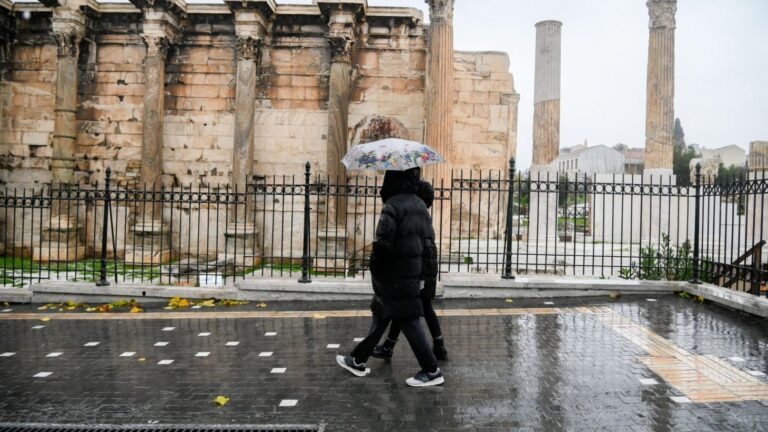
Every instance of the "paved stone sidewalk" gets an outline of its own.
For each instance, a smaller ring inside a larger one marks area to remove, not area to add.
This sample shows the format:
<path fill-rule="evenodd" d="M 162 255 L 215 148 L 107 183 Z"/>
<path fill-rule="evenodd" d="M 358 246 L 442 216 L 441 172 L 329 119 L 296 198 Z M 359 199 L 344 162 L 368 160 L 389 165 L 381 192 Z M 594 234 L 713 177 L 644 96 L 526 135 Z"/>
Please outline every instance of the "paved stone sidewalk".
<path fill-rule="evenodd" d="M 768 321 L 673 296 L 655 298 L 558 300 L 447 302 L 438 303 L 451 360 L 443 364 L 447 384 L 437 388 L 411 389 L 403 381 L 417 370 L 416 362 L 403 339 L 391 364 L 371 359 L 372 376 L 355 378 L 335 365 L 334 354 L 348 352 L 370 323 L 365 302 L 271 304 L 263 310 L 252 304 L 241 308 L 209 310 L 171 315 L 157 307 L 142 314 L 124 314 L 117 316 L 43 314 L 31 306 L 13 306 L 0 313 L 0 422 L 175 423 L 325 424 L 328 431 L 390 430 L 417 431 L 482 430 L 610 430 L 651 431 L 768 430 Z M 220 408 L 210 402 L 218 395 L 230 396 L 231 402 Z"/>

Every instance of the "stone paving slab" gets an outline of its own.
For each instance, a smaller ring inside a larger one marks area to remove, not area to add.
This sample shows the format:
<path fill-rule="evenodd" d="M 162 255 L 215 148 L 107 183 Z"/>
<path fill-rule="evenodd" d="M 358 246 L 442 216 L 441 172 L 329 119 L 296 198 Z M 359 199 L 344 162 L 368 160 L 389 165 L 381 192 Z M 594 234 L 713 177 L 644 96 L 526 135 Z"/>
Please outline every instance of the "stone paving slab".
<path fill-rule="evenodd" d="M 143 314 L 114 314 L 108 319 L 78 319 L 100 315 L 41 313 L 32 305 L 10 305 L 0 317 L 0 422 L 243 424 L 325 424 L 329 431 L 401 430 L 405 431 L 504 430 L 606 430 L 653 431 L 768 430 L 768 401 L 762 391 L 768 383 L 768 323 L 764 319 L 669 295 L 647 298 L 514 301 L 495 300 L 438 302 L 451 360 L 442 363 L 447 383 L 438 388 L 416 389 L 405 387 L 404 380 L 418 368 L 404 340 L 399 343 L 391 364 L 371 359 L 372 376 L 356 378 L 335 366 L 334 354 L 348 352 L 370 324 L 364 302 L 270 303 L 266 309 L 250 305 L 240 308 L 170 314 L 158 307 Z M 210 402 L 218 395 L 230 396 L 231 402 L 220 408 Z"/>

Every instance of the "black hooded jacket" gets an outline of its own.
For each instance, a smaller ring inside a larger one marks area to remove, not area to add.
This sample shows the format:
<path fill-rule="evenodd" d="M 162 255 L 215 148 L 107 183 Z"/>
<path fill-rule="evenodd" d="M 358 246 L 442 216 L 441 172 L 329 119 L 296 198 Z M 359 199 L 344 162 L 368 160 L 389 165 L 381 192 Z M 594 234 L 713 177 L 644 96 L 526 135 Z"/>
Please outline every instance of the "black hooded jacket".
<path fill-rule="evenodd" d="M 376 231 L 376 238 L 373 245 L 373 254 L 371 262 L 371 271 L 374 291 L 376 295 L 375 311 L 386 317 L 417 317 L 423 314 L 422 306 L 419 294 L 423 268 L 424 244 L 431 239 L 434 243 L 434 232 L 426 204 L 417 194 L 419 190 L 418 172 L 410 171 L 403 172 L 387 171 L 381 192 L 384 205 Z"/>

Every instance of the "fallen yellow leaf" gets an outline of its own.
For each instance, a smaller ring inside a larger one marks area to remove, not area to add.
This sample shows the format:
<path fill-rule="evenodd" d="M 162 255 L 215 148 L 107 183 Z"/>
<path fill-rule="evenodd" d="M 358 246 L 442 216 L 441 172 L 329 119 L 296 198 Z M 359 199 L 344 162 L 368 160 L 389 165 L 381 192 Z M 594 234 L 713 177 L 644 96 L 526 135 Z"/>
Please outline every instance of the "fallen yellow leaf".
<path fill-rule="evenodd" d="M 312 316 L 316 319 L 325 319 L 326 317 L 327 316 L 322 314 L 316 313 Z"/>
<path fill-rule="evenodd" d="M 42 306 L 37 308 L 39 310 L 43 310 L 43 311 L 48 309 L 48 307 L 46 306 Z"/>
<path fill-rule="evenodd" d="M 86 307 L 86 312 L 93 312 L 98 310 L 98 308 L 94 307 L 88 307 L 87 309 Z"/>
<path fill-rule="evenodd" d="M 261 303 L 257 304 L 257 307 L 260 308 L 266 308 L 267 306 L 267 304 L 265 303 Z"/>
<path fill-rule="evenodd" d="M 227 404 L 230 400 L 230 398 L 225 396 L 219 395 L 212 401 L 219 406 L 223 406 Z"/>
<path fill-rule="evenodd" d="M 697 296 L 697 298 L 696 298 L 699 302 L 703 303 L 705 300 L 704 296 Z"/>
<path fill-rule="evenodd" d="M 514 300 L 510 298 L 508 298 L 504 301 L 506 301 L 506 303 L 513 303 Z"/>
<path fill-rule="evenodd" d="M 141 362 L 145 362 L 146 360 L 146 358 L 142 357 L 143 358 L 139 358 L 138 361 Z"/>
<path fill-rule="evenodd" d="M 140 313 L 144 311 L 141 307 L 135 306 L 130 310 L 130 313 Z"/>
<path fill-rule="evenodd" d="M 178 303 L 177 307 L 178 306 L 180 308 L 186 308 L 190 306 L 190 304 L 189 300 L 185 299 L 181 299 Z"/>
<path fill-rule="evenodd" d="M 621 297 L 621 294 L 617 292 L 612 292 L 614 293 L 610 293 L 609 296 L 610 298 L 615 299 Z"/>
<path fill-rule="evenodd" d="M 214 307 L 215 305 L 215 299 L 210 299 L 197 303 L 197 304 L 204 307 Z"/>
<path fill-rule="evenodd" d="M 51 320 L 51 318 L 49 317 L 44 317 L 40 319 L 42 320 L 40 321 L 46 322 Z"/>

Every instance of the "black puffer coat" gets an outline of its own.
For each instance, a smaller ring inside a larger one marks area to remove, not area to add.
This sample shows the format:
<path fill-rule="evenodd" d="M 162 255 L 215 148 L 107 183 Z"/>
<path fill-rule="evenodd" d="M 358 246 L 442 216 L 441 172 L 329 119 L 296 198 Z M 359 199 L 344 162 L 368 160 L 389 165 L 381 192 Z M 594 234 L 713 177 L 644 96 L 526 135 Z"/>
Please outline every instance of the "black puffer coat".
<path fill-rule="evenodd" d="M 388 171 L 382 189 L 382 198 L 385 203 L 376 231 L 371 264 L 372 281 L 375 294 L 375 312 L 385 317 L 417 317 L 423 315 L 423 307 L 419 296 L 425 240 L 434 238 L 434 232 L 426 205 L 418 195 L 418 173 Z"/>

